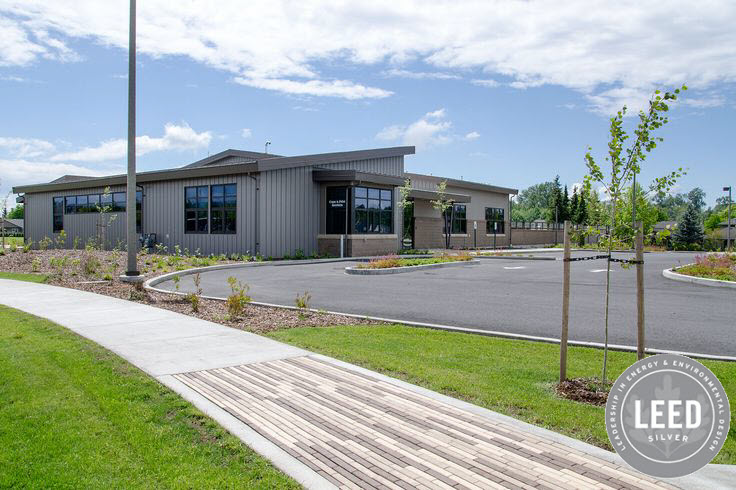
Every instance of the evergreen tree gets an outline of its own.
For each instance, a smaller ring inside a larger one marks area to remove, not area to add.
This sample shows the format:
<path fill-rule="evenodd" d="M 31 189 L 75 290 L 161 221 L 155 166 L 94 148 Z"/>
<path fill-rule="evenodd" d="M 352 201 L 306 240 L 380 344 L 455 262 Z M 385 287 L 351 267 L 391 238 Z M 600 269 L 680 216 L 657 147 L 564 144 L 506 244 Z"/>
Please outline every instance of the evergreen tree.
<path fill-rule="evenodd" d="M 586 225 L 588 222 L 588 213 L 587 204 L 585 200 L 585 193 L 581 192 L 578 199 L 577 208 L 576 212 L 575 219 L 576 224 L 582 225 Z"/>
<path fill-rule="evenodd" d="M 561 208 L 558 214 L 560 223 L 566 220 L 570 219 L 570 202 L 567 185 L 565 185 L 562 200 Z"/>
<path fill-rule="evenodd" d="M 573 189 L 573 193 L 572 197 L 570 201 L 570 215 L 569 219 L 571 220 L 573 224 L 579 224 L 577 220 L 578 215 L 579 199 L 577 192 L 577 189 Z"/>
<path fill-rule="evenodd" d="M 551 194 L 547 216 L 547 220 L 554 223 L 556 219 L 559 222 L 563 221 L 563 217 L 561 213 L 563 197 L 562 194 L 562 188 L 559 179 L 559 175 L 557 175 L 553 182 L 553 188 Z"/>
<path fill-rule="evenodd" d="M 700 244 L 704 237 L 703 225 L 700 219 L 700 213 L 696 202 L 691 201 L 688 206 L 678 225 L 673 237 L 673 241 L 677 244 L 686 245 Z"/>

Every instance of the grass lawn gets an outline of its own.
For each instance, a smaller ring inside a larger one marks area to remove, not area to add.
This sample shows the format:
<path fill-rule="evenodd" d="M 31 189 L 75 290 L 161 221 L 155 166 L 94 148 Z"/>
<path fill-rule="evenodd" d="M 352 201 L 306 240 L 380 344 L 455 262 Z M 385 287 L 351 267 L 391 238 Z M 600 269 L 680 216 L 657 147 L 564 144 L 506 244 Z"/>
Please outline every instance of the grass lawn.
<path fill-rule="evenodd" d="M 611 450 L 604 424 L 604 407 L 597 407 L 560 398 L 552 391 L 559 372 L 559 345 L 505 339 L 400 326 L 342 327 L 285 329 L 269 333 L 270 337 L 368 368 L 487 408 Z M 601 350 L 572 347 L 568 355 L 568 376 L 573 377 L 601 376 L 602 356 Z M 731 400 L 736 400 L 736 363 L 705 361 L 706 365 L 718 376 Z M 726 443 L 713 462 L 736 464 L 736 410 L 732 410 L 731 430 Z M 609 352 L 609 373 L 614 379 L 637 359 L 634 353 Z"/>
<path fill-rule="evenodd" d="M 42 274 L 24 273 L 16 273 L 0 271 L 0 279 L 8 279 L 31 282 L 42 283 L 47 282 L 48 276 Z"/>
<path fill-rule="evenodd" d="M 298 488 L 297 484 L 174 393 L 112 353 L 51 322 L 6 307 L 0 306 L 0 456 L 0 488 L 32 487 L 99 488 Z"/>
<path fill-rule="evenodd" d="M 24 238 L 22 237 L 10 237 L 6 236 L 5 241 L 6 245 L 10 245 L 14 244 L 18 247 L 22 247 L 24 243 Z M 0 245 L 2 244 L 2 240 L 0 237 Z"/>

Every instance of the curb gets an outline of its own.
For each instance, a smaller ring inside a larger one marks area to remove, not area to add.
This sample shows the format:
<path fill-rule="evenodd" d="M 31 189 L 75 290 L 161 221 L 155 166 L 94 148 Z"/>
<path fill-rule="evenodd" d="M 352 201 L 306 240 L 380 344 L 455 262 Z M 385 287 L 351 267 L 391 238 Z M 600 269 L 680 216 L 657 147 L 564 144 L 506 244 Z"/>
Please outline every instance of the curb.
<path fill-rule="evenodd" d="M 425 269 L 433 269 L 449 267 L 453 267 L 474 265 L 480 263 L 476 258 L 468 261 L 459 261 L 430 264 L 423 264 L 412 266 L 406 266 L 381 269 L 374 269 L 351 267 L 345 267 L 345 273 L 351 275 L 388 275 L 413 272 Z"/>
<path fill-rule="evenodd" d="M 662 271 L 663 276 L 668 279 L 683 282 L 699 285 L 711 287 L 731 288 L 736 289 L 736 282 L 691 276 L 682 274 L 675 272 L 676 268 L 666 269 Z M 684 266 L 679 267 L 685 267 L 692 264 L 687 264 Z"/>

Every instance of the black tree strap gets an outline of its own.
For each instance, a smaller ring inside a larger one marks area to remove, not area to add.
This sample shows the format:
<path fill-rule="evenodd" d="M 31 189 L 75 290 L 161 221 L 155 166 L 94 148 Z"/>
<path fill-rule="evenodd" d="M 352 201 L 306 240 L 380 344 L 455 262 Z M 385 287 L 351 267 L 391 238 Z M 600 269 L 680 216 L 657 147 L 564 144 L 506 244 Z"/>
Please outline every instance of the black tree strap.
<path fill-rule="evenodd" d="M 624 259 L 614 258 L 607 254 L 605 255 L 599 255 L 580 257 L 576 257 L 564 258 L 561 260 L 568 262 L 583 261 L 592 260 L 607 259 L 611 262 L 623 263 L 630 264 L 642 264 L 645 262 L 642 260 L 628 259 Z"/>

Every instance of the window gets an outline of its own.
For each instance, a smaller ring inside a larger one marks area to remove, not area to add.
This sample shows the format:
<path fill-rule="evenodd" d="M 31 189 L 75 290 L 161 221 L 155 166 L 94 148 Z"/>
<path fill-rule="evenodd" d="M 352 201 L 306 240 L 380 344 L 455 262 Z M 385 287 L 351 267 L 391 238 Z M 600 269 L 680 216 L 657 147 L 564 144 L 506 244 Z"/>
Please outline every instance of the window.
<path fill-rule="evenodd" d="M 76 196 L 69 196 L 65 198 L 65 213 L 68 214 L 74 214 L 76 211 Z"/>
<path fill-rule="evenodd" d="M 143 191 L 137 191 L 136 194 L 136 233 L 142 233 L 142 205 Z"/>
<path fill-rule="evenodd" d="M 354 224 L 353 229 L 355 234 L 390 234 L 392 231 L 393 219 L 393 194 L 391 190 L 360 187 L 354 187 L 353 192 Z"/>
<path fill-rule="evenodd" d="M 185 187 L 185 233 L 208 233 L 208 224 L 209 190 L 208 186 L 198 186 L 194 187 Z"/>
<path fill-rule="evenodd" d="M 211 186 L 211 233 L 215 234 L 236 234 L 237 184 L 227 184 L 225 185 L 215 185 Z"/>
<path fill-rule="evenodd" d="M 101 210 L 99 209 L 100 203 L 100 195 L 98 194 L 88 195 L 88 206 L 89 212 L 98 212 Z"/>
<path fill-rule="evenodd" d="M 466 205 L 460 204 L 454 204 L 452 209 L 447 211 L 446 213 L 452 212 L 452 215 L 447 217 L 445 223 L 452 221 L 452 229 L 451 234 L 466 234 L 467 232 Z"/>
<path fill-rule="evenodd" d="M 346 234 L 347 206 L 347 193 L 348 189 L 345 187 L 326 187 L 326 234 Z"/>
<path fill-rule="evenodd" d="M 86 195 L 82 195 L 80 196 L 76 196 L 76 213 L 86 213 L 89 211 L 88 206 L 88 196 Z"/>
<path fill-rule="evenodd" d="M 504 208 L 485 208 L 486 230 L 486 234 L 504 234 L 505 230 L 504 225 Z"/>
<path fill-rule="evenodd" d="M 112 194 L 112 212 L 126 212 L 126 192 L 116 192 Z"/>
<path fill-rule="evenodd" d="M 63 229 L 64 197 L 54 197 L 53 200 L 52 214 L 53 216 L 53 233 L 61 232 Z"/>

